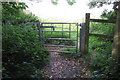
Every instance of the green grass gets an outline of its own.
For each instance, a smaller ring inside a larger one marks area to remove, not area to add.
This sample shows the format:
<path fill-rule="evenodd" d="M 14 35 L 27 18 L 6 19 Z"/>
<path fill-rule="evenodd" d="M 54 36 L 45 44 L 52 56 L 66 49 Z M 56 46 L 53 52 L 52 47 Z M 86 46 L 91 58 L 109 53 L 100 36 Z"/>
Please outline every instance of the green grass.
<path fill-rule="evenodd" d="M 61 35 L 63 34 L 62 33 L 58 33 L 54 32 L 50 33 L 51 32 L 44 32 L 44 37 L 49 38 L 66 38 L 70 37 L 66 34 Z"/>
<path fill-rule="evenodd" d="M 70 38 L 70 39 L 76 39 L 77 38 L 77 33 L 74 32 L 72 33 L 72 32 L 70 33 L 70 37 L 69 37 L 69 32 L 64 32 L 62 33 L 62 32 L 44 32 L 44 38 Z M 63 40 L 47 40 L 45 41 L 46 44 L 55 44 L 55 45 L 75 45 L 76 44 L 76 41 L 67 41 L 67 40 L 66 41 L 65 40 L 63 41 Z M 53 25 L 50 24 L 44 24 L 43 26 L 55 26 L 54 30 L 50 28 L 46 28 L 44 30 L 46 30 L 46 31 L 62 31 L 62 24 L 53 24 Z M 65 24 L 63 25 L 64 27 L 63 28 L 65 28 L 65 29 L 63 29 L 63 31 L 69 31 L 69 25 L 68 24 Z M 71 27 L 71 31 L 77 31 L 77 28 L 75 24 L 74 25 L 71 25 L 72 27 Z M 67 28 L 67 29 L 66 28 Z"/>
<path fill-rule="evenodd" d="M 55 26 L 54 30 L 50 28 L 46 28 L 43 30 L 52 31 L 62 31 L 62 24 L 58 24 L 54 25 L 56 24 L 52 25 L 48 24 L 44 24 L 44 26 Z M 51 32 L 48 32 L 44 34 L 47 38 L 48 36 L 51 37 L 49 36 L 54 37 L 55 35 L 56 39 L 58 37 L 62 37 L 62 32 L 57 33 L 59 32 L 52 32 L 52 35 Z M 75 39 L 77 37 L 74 37 L 78 35 L 74 32 L 73 33 L 71 32 L 70 35 L 70 39 Z M 64 24 L 63 27 L 64 28 L 63 31 L 69 31 L 69 26 L 68 24 Z M 71 27 L 71 31 L 76 31 L 77 31 L 77 28 L 75 24 L 72 24 Z M 63 39 L 64 37 L 67 38 L 69 37 L 69 33 L 67 32 L 63 32 L 63 36 L 64 34 Z M 68 29 L 66 29 L 67 27 Z M 78 30 L 80 30 L 79 28 Z M 56 36 L 57 35 L 59 36 Z M 68 37 L 65 37 L 66 36 Z"/>

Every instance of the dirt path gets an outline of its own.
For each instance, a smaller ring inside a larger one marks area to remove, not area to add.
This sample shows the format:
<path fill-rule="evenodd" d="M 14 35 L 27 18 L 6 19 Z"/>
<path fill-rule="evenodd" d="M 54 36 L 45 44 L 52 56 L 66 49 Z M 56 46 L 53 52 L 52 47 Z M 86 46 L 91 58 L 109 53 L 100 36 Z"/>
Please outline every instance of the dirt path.
<path fill-rule="evenodd" d="M 60 56 L 58 52 L 51 52 L 49 56 L 50 62 L 43 70 L 43 72 L 47 75 L 44 77 L 53 78 L 74 78 L 78 77 L 82 78 L 85 77 L 83 78 L 87 77 L 85 75 L 86 70 L 86 66 L 87 66 L 85 62 L 84 64 L 84 60 L 81 58 L 78 60 L 77 61 L 75 60 L 65 58 L 62 56 Z M 48 48 L 49 50 L 54 49 L 56 48 L 50 48 L 52 47 Z M 59 46 L 57 49 L 60 50 Z"/>

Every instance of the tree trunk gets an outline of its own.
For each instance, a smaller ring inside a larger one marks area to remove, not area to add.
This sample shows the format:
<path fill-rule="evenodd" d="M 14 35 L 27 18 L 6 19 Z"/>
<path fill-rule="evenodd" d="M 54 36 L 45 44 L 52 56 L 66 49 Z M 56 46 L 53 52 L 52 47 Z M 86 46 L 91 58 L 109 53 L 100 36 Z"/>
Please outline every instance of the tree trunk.
<path fill-rule="evenodd" d="M 119 62 L 120 56 L 120 3 L 119 1 L 118 13 L 117 14 L 117 18 L 115 30 L 114 39 L 112 53 L 112 57 L 118 62 Z"/>

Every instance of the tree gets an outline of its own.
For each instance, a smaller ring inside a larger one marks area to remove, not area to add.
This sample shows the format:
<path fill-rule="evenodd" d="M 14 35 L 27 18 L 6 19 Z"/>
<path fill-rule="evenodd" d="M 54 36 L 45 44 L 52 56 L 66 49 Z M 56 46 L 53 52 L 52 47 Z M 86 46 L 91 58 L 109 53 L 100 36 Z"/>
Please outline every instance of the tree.
<path fill-rule="evenodd" d="M 2 11 L 2 23 L 4 24 L 5 23 L 9 23 L 15 19 L 18 19 L 17 15 L 18 16 L 19 16 L 21 11 L 27 8 L 28 6 L 24 3 L 8 2 L 2 2 L 2 8 L 3 6 Z"/>
<path fill-rule="evenodd" d="M 120 1 L 119 3 L 117 15 L 117 18 L 115 31 L 114 40 L 112 54 L 113 58 L 116 59 L 117 62 L 119 62 L 120 54 Z"/>
<path fill-rule="evenodd" d="M 38 33 L 34 30 L 36 30 L 35 26 L 30 25 L 23 23 L 25 22 L 34 21 L 38 21 L 38 19 L 34 16 L 30 14 L 26 14 L 22 11 L 28 6 L 24 4 L 26 3 L 7 2 L 2 2 L 2 7 L 3 5 L 2 11 L 3 9 L 2 15 L 3 13 L 2 20 L 3 24 L 2 31 L 2 43 L 3 41 L 2 48 L 2 77 L 3 79 L 8 78 L 40 78 L 42 75 L 41 69 L 44 67 L 48 60 L 47 56 L 48 54 L 47 50 L 40 46 L 41 42 L 38 39 Z M 19 23 L 17 22 L 22 21 Z"/>
<path fill-rule="evenodd" d="M 68 4 L 72 6 L 72 4 L 73 6 L 75 2 L 76 4 L 76 0 L 66 0 Z M 57 5 L 59 2 L 59 0 L 51 0 L 51 2 L 53 5 Z M 29 1 L 34 1 L 41 2 L 43 0 L 31 0 Z"/>
<path fill-rule="evenodd" d="M 104 5 L 108 5 L 113 4 L 113 9 L 116 10 L 119 2 L 117 1 L 113 1 L 115 0 L 111 1 L 113 0 L 91 0 L 88 5 L 90 8 L 99 7 L 97 8 L 104 6 Z"/>

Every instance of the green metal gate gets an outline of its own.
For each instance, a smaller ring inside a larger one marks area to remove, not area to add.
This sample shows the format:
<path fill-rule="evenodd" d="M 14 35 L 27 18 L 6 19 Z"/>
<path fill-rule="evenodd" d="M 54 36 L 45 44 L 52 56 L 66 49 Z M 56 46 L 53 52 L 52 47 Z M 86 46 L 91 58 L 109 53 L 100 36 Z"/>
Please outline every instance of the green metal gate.
<path fill-rule="evenodd" d="M 70 48 L 75 48 L 77 53 L 79 51 L 78 48 L 79 50 L 78 45 L 78 41 L 79 43 L 78 38 L 79 30 L 80 30 L 78 26 L 78 23 L 73 23 L 57 22 L 29 22 L 29 24 L 37 24 L 38 26 L 39 38 L 42 43 L 40 44 L 45 47 L 48 46 L 52 46 L 56 47 L 55 46 L 59 47 Z"/>

